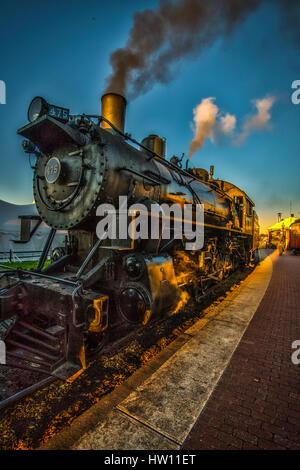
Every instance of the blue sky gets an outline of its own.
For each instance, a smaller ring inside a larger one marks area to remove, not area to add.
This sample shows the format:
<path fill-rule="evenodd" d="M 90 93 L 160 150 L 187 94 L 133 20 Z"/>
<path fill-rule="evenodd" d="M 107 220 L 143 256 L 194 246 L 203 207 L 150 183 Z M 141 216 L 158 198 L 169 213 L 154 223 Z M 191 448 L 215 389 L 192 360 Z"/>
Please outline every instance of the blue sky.
<path fill-rule="evenodd" d="M 193 134 L 191 127 L 193 109 L 203 98 L 214 97 L 220 110 L 236 115 L 239 130 L 248 114 L 253 113 L 253 100 L 275 95 L 276 101 L 271 110 L 270 129 L 252 133 L 241 146 L 232 146 L 228 140 L 223 146 L 218 146 L 209 141 L 192 157 L 191 165 L 208 168 L 214 163 L 216 177 L 231 181 L 246 191 L 255 202 L 263 227 L 277 221 L 277 211 L 289 215 L 290 199 L 295 214 L 300 216 L 300 191 L 299 186 L 300 164 L 300 107 L 291 103 L 291 83 L 300 77 L 300 45 L 288 30 L 283 30 L 280 12 L 273 2 L 269 2 L 250 15 L 229 37 L 219 39 L 195 58 L 182 60 L 171 69 L 174 79 L 167 85 L 157 84 L 146 94 L 129 103 L 127 108 L 126 129 L 138 140 L 151 133 L 157 133 L 167 138 L 167 155 L 187 153 Z M 150 0 L 105 2 L 101 0 L 19 1 L 13 1 L 1 6 L 0 31 L 1 58 L 0 67 L 0 79 L 6 82 L 7 91 L 6 104 L 0 106 L 0 199 L 15 203 L 27 204 L 32 201 L 32 174 L 27 157 L 21 149 L 21 139 L 15 131 L 27 123 L 27 109 L 32 97 L 39 95 L 45 97 L 49 102 L 70 108 L 72 113 L 100 113 L 100 98 L 105 86 L 105 79 L 110 73 L 109 56 L 112 51 L 125 45 L 131 25 L 134 11 L 155 7 L 159 1 Z"/>

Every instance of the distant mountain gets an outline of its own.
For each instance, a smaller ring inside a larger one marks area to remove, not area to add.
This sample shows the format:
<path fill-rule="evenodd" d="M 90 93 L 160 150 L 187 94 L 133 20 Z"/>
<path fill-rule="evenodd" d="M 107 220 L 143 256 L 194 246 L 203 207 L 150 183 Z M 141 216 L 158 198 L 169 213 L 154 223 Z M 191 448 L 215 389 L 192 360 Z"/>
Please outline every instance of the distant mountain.
<path fill-rule="evenodd" d="M 35 204 L 21 205 L 12 204 L 4 201 L 0 199 L 0 230 L 14 232 L 19 230 L 20 223 L 20 219 L 18 219 L 18 215 L 38 215 L 37 209 Z"/>
<path fill-rule="evenodd" d="M 50 229 L 46 224 L 42 223 L 30 240 L 26 243 L 22 244 L 14 243 L 14 240 L 20 240 L 20 219 L 18 219 L 18 215 L 38 215 L 36 204 L 20 205 L 13 204 L 0 200 L 0 262 L 9 259 L 2 252 L 7 252 L 12 250 L 17 260 L 22 257 L 20 252 L 25 251 L 41 251 L 43 248 L 47 238 Z M 58 231 L 51 247 L 64 246 L 65 232 L 61 231 Z M 33 222 L 32 227 L 37 222 Z"/>

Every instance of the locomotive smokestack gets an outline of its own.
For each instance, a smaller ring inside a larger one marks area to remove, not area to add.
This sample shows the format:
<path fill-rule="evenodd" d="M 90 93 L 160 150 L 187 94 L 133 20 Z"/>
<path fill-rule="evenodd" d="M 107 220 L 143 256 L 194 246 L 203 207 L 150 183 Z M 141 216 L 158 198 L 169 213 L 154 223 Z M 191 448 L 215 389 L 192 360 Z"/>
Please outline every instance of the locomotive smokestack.
<path fill-rule="evenodd" d="M 108 120 L 117 128 L 121 131 L 124 132 L 126 105 L 127 104 L 126 100 L 122 95 L 115 93 L 105 93 L 101 98 L 101 115 Z M 112 129 L 110 125 L 103 120 L 101 126 L 104 129 Z"/>

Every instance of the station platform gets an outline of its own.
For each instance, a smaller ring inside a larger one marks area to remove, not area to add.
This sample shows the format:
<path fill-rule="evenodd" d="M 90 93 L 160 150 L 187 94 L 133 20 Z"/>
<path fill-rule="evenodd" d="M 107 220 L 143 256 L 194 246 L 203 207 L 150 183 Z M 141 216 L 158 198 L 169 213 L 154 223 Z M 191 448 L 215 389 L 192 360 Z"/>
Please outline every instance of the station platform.
<path fill-rule="evenodd" d="M 300 449 L 299 425 L 300 409 L 300 389 L 299 385 L 300 365 L 293 364 L 291 357 L 293 352 L 292 343 L 300 338 L 300 257 L 287 255 L 279 256 L 275 251 L 263 260 L 239 288 L 230 292 L 222 302 L 206 309 L 202 318 L 163 351 L 150 364 L 134 373 L 127 381 L 77 419 L 66 429 L 41 448 L 48 449 L 147 450 L 256 449 Z"/>
<path fill-rule="evenodd" d="M 279 257 L 277 253 L 272 256 L 273 270 L 271 280 L 264 296 L 231 361 L 205 407 L 183 445 L 183 449 L 264 449 L 269 450 L 300 449 L 300 365 L 293 364 L 291 357 L 293 352 L 292 343 L 300 338 L 300 257 L 290 255 L 286 253 Z"/>

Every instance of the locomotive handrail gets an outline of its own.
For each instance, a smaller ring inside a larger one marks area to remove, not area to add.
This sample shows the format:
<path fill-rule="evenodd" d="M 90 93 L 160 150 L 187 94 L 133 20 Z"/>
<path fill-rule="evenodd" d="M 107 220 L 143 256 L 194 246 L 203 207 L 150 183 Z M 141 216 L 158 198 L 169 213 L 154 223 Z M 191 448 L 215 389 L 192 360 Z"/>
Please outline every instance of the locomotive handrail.
<path fill-rule="evenodd" d="M 153 178 L 144 173 L 141 173 L 126 167 L 120 167 L 116 169 L 119 171 L 127 171 L 141 177 L 141 178 L 146 179 L 152 183 L 154 185 L 159 185 L 160 183 L 165 184 L 169 184 L 170 182 L 171 181 L 164 178 L 159 175 L 154 175 L 157 177 L 157 181 Z"/>
<path fill-rule="evenodd" d="M 151 156 L 148 160 L 149 162 L 152 158 L 156 158 L 160 160 L 162 164 L 171 168 L 181 174 L 190 178 L 189 184 L 194 180 L 204 182 L 196 176 L 194 176 L 189 173 L 188 172 L 162 157 L 130 136 L 124 133 L 115 126 L 107 119 L 100 115 L 83 115 L 89 118 L 93 118 L 98 119 L 98 125 L 103 121 L 110 125 L 112 129 L 120 135 L 126 140 L 129 140 L 151 154 Z M 222 195 L 227 197 L 231 200 L 227 193 L 223 191 L 218 187 L 214 187 L 213 190 L 220 193 Z M 211 186 L 211 182 L 205 182 L 210 186 Z"/>
<path fill-rule="evenodd" d="M 151 157 L 149 160 L 153 158 L 155 156 L 161 158 L 163 161 L 162 157 L 150 149 L 134 139 L 130 136 L 129 135 L 122 132 L 107 119 L 100 115 L 86 115 L 86 117 L 91 118 L 97 118 L 99 124 L 103 121 L 104 121 L 111 126 L 113 130 L 114 130 L 119 134 L 126 140 L 129 140 L 140 147 L 149 152 L 153 155 Z"/>
<path fill-rule="evenodd" d="M 71 286 L 76 286 L 79 284 L 78 283 L 69 279 L 62 278 L 54 276 L 43 274 L 42 272 L 38 272 L 30 270 L 15 270 L 15 272 L 19 274 L 19 273 L 26 274 L 30 276 L 35 276 L 39 277 L 56 281 L 59 283 L 62 283 L 67 284 Z"/>
<path fill-rule="evenodd" d="M 165 184 L 169 184 L 171 183 L 171 179 L 170 181 L 169 179 L 162 176 L 160 174 L 158 175 L 154 172 L 153 172 L 150 170 L 145 170 L 144 174 L 152 175 L 153 178 L 157 178 L 161 183 Z"/>

